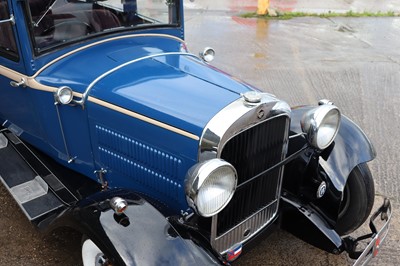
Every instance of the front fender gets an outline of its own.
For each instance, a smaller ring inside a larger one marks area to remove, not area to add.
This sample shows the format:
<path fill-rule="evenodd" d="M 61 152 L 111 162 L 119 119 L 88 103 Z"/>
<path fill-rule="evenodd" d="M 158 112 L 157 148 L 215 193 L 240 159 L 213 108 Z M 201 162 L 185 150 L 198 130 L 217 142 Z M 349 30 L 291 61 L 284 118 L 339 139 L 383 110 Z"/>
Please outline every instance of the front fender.
<path fill-rule="evenodd" d="M 300 122 L 304 113 L 315 107 L 308 106 L 293 108 L 291 120 L 290 134 L 298 136 L 290 138 L 288 156 L 302 149 L 305 151 L 285 166 L 283 185 L 283 189 L 297 196 L 307 200 L 318 210 L 333 227 L 336 223 L 343 195 L 344 188 L 350 173 L 357 165 L 372 160 L 376 155 L 375 150 L 371 143 L 364 133 L 356 124 L 346 117 L 342 116 L 340 128 L 334 142 L 325 150 L 321 152 L 316 150 L 308 145 L 307 148 L 307 142 L 305 137 L 297 134 L 302 133 Z M 322 181 L 326 181 L 327 189 L 325 195 L 320 199 L 317 198 L 317 190 Z"/>
<path fill-rule="evenodd" d="M 321 156 L 319 159 L 319 163 L 329 177 L 336 190 L 343 192 L 343 190 L 350 172 L 359 164 L 373 160 L 376 156 L 376 152 L 372 144 L 360 127 L 344 115 L 342 117 L 339 131 L 336 137 L 331 150 L 327 156 Z M 301 107 L 293 108 L 291 122 L 291 131 L 297 134 L 302 132 L 300 124 L 301 119 L 304 113 L 315 107 L 309 106 L 303 106 Z M 299 141 L 306 142 L 304 138 Z"/>
<path fill-rule="evenodd" d="M 69 221 L 63 225 L 73 226 L 92 240 L 109 258 L 113 258 L 113 262 L 117 265 L 211 265 L 218 264 L 217 260 L 212 257 L 203 249 L 195 244 L 189 239 L 183 239 L 174 228 L 161 213 L 156 210 L 152 205 L 136 194 L 126 190 L 119 189 L 100 192 L 81 201 L 70 212 L 69 217 L 64 220 Z M 123 198 L 128 202 L 128 209 L 121 215 L 116 215 L 110 207 L 109 200 L 116 196 Z M 59 222 L 58 225 L 64 224 Z"/>

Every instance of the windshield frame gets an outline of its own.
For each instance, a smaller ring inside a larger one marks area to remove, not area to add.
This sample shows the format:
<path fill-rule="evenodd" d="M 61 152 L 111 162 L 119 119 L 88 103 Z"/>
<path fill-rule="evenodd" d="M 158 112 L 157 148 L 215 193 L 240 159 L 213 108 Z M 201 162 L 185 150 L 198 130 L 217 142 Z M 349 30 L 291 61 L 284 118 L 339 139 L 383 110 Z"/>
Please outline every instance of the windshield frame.
<path fill-rule="evenodd" d="M 172 4 L 174 8 L 173 15 L 169 14 L 169 19 L 174 22 L 162 23 L 156 23 L 155 19 L 149 18 L 153 20 L 153 24 L 141 24 L 129 26 L 125 26 L 117 27 L 98 32 L 91 33 L 78 38 L 76 38 L 42 47 L 39 46 L 36 40 L 35 29 L 45 16 L 34 19 L 32 15 L 31 9 L 29 4 L 29 0 L 25 0 L 25 10 L 26 22 L 28 29 L 31 42 L 31 46 L 35 56 L 39 56 L 46 53 L 80 43 L 90 42 L 91 40 L 108 36 L 112 37 L 117 35 L 126 34 L 130 34 L 147 30 L 172 29 L 180 29 L 182 26 L 181 5 L 181 0 L 162 0 L 167 4 Z M 80 0 L 51 0 L 51 6 L 58 1 L 64 1 L 65 3 L 74 2 L 84 2 Z M 87 0 L 86 3 L 94 4 L 98 2 L 103 2 L 105 1 Z M 146 19 L 146 17 L 136 12 L 142 19 Z M 41 11 L 46 13 L 50 10 L 44 9 Z"/>

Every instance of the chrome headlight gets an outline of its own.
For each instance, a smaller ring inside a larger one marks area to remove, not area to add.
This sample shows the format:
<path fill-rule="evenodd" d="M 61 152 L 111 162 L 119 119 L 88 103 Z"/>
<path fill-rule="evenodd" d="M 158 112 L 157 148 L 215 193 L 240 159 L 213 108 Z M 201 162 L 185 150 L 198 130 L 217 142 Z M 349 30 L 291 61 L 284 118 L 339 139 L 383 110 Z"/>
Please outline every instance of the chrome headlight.
<path fill-rule="evenodd" d="M 66 86 L 65 86 L 58 88 L 56 92 L 55 93 L 55 97 L 56 103 L 65 105 L 70 104 L 73 99 L 73 93 L 72 89 Z"/>
<path fill-rule="evenodd" d="M 215 56 L 215 51 L 214 49 L 210 47 L 206 47 L 204 50 L 204 51 L 199 54 L 200 56 L 204 61 L 209 63 L 210 62 L 214 60 Z"/>
<path fill-rule="evenodd" d="M 234 167 L 226 161 L 219 159 L 213 159 L 196 165 L 189 170 L 186 179 L 186 197 L 189 205 L 200 215 L 204 217 L 209 217 L 214 215 L 221 211 L 230 201 L 235 191 L 237 183 L 237 173 Z"/>
<path fill-rule="evenodd" d="M 322 105 L 318 107 L 313 109 L 312 109 L 304 114 L 301 121 L 301 125 L 303 132 L 307 134 L 307 138 L 309 143 L 314 147 L 322 150 L 328 147 L 333 141 L 336 136 L 339 129 L 341 116 L 339 109 L 333 105 Z"/>

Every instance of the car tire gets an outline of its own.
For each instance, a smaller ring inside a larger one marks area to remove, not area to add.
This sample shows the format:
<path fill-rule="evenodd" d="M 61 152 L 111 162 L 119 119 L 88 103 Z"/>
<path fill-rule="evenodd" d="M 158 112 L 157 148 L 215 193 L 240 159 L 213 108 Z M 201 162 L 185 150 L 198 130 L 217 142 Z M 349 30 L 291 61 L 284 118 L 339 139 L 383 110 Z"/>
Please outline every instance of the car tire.
<path fill-rule="evenodd" d="M 343 198 L 340 209 L 337 223 L 335 229 L 339 235 L 345 235 L 351 233 L 359 227 L 365 222 L 369 215 L 373 206 L 375 193 L 374 183 L 372 175 L 367 164 L 363 163 L 356 166 L 351 172 L 345 185 Z"/>
<path fill-rule="evenodd" d="M 104 254 L 100 249 L 91 239 L 84 235 L 82 238 L 82 262 L 83 266 L 96 266 L 111 265 L 108 261 Z"/>

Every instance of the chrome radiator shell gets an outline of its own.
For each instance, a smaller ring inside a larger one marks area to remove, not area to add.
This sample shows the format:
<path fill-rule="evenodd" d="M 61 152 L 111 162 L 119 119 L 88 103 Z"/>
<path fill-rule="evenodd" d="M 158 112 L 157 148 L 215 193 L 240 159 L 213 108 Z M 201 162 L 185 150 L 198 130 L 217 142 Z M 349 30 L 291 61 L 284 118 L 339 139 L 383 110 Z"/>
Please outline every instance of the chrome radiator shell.
<path fill-rule="evenodd" d="M 271 222 L 277 215 L 283 171 L 283 166 L 273 167 L 285 158 L 287 152 L 290 118 L 290 107 L 284 102 L 280 101 L 268 94 L 262 94 L 261 101 L 257 103 L 249 103 L 242 97 L 223 110 L 211 121 L 204 131 L 200 143 L 199 161 L 208 160 L 214 158 L 221 158 L 232 164 L 238 172 L 239 178 L 237 191 L 228 206 L 218 214 L 212 217 L 210 242 L 215 250 L 223 254 L 235 244 L 245 242 Z"/>

